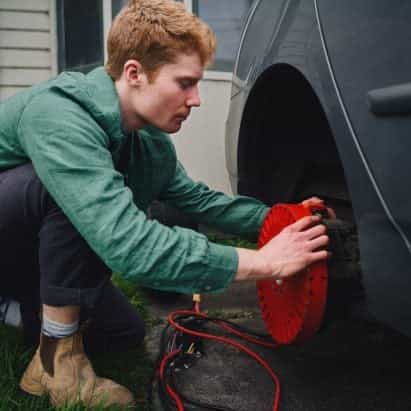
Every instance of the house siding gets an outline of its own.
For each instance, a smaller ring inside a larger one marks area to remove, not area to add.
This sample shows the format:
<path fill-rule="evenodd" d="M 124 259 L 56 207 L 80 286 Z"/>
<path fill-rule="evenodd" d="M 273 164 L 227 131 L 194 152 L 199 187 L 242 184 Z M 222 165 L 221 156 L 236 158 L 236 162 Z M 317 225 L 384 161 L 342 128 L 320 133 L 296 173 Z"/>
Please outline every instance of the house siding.
<path fill-rule="evenodd" d="M 54 40 L 55 32 L 54 28 L 53 1 L 45 0 L 28 1 L 24 0 L 0 0 L 0 102 L 19 91 L 34 84 L 48 79 L 55 74 L 55 63 Z"/>
<path fill-rule="evenodd" d="M 200 84 L 201 106 L 192 110 L 192 114 L 187 122 L 183 124 L 181 131 L 172 136 L 175 144 L 178 156 L 189 174 L 194 180 L 202 181 L 214 189 L 231 195 L 232 191 L 226 166 L 225 139 L 225 123 L 228 115 L 231 86 L 231 76 L 227 72 L 223 75 L 213 76 L 211 72 L 207 72 L 204 79 Z"/>
<path fill-rule="evenodd" d="M 57 44 L 55 0 L 0 0 L 0 102 L 27 87 L 48 79 L 57 73 Z M 202 106 L 193 112 L 192 116 L 179 133 L 173 137 L 179 157 L 189 173 L 194 179 L 203 181 L 215 189 L 231 194 L 231 188 L 225 165 L 224 131 L 229 106 L 231 83 L 231 77 L 230 73 L 214 76 L 209 71 L 200 85 L 202 100 Z M 111 18 L 111 5 L 110 0 L 103 0 L 105 15 L 105 36 L 106 38 Z"/>

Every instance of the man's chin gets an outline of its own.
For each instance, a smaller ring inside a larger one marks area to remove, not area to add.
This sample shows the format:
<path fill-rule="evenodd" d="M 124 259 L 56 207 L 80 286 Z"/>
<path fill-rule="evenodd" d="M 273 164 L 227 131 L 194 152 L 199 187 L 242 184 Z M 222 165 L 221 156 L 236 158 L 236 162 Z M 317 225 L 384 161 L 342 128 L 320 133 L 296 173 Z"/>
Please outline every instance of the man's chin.
<path fill-rule="evenodd" d="M 172 134 L 177 132 L 181 129 L 182 125 L 183 124 L 178 124 L 180 125 L 170 125 L 166 127 L 162 128 L 161 127 L 162 131 L 163 131 L 167 133 Z"/>
<path fill-rule="evenodd" d="M 162 131 L 170 134 L 178 132 L 181 129 L 183 121 L 175 121 L 174 122 L 170 122 L 167 124 L 160 124 L 153 122 L 149 123 L 153 126 Z"/>

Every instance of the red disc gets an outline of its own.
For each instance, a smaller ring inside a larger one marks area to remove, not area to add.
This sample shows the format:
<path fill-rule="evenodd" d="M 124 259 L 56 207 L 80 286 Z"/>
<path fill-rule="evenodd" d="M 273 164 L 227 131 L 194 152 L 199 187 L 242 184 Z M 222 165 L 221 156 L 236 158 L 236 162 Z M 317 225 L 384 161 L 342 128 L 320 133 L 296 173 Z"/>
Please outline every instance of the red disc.
<path fill-rule="evenodd" d="M 292 277 L 281 280 L 270 279 L 257 281 L 257 289 L 260 305 L 265 323 L 274 340 L 281 344 L 287 344 L 308 339 L 317 331 L 321 324 L 324 314 L 327 296 L 328 276 L 326 262 L 320 262 L 312 265 L 302 272 Z M 287 226 L 315 211 L 323 210 L 323 207 L 308 208 L 300 204 L 276 204 L 269 212 L 263 223 L 258 243 L 259 248 L 263 246 Z"/>

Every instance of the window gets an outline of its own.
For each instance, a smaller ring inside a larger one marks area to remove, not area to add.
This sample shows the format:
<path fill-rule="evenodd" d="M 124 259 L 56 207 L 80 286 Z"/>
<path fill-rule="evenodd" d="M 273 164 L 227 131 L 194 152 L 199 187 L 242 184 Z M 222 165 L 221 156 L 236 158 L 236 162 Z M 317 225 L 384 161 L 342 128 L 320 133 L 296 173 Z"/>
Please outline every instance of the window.
<path fill-rule="evenodd" d="M 57 0 L 58 30 L 58 65 L 59 71 L 66 70 L 75 70 L 86 72 L 97 66 L 102 65 L 104 61 L 103 7 L 104 0 Z M 176 0 L 185 2 L 186 7 L 198 15 L 212 27 L 217 36 L 218 44 L 215 61 L 211 69 L 219 71 L 232 71 L 234 64 L 244 22 L 253 0 Z M 113 19 L 123 6 L 127 4 L 127 0 L 111 0 L 111 12 Z"/>
<path fill-rule="evenodd" d="M 112 0 L 112 17 L 114 20 L 114 17 L 118 14 L 122 7 L 126 5 L 128 1 L 126 0 Z"/>
<path fill-rule="evenodd" d="M 58 49 L 58 67 L 59 71 L 68 70 L 74 70 L 87 72 L 96 67 L 103 64 L 104 58 L 103 19 L 102 0 L 57 0 Z"/>
<path fill-rule="evenodd" d="M 192 0 L 192 4 L 193 12 L 199 16 L 211 26 L 217 35 L 218 43 L 216 56 L 214 64 L 211 69 L 222 71 L 232 71 L 234 67 L 235 59 L 240 42 L 242 29 L 244 22 L 253 0 Z"/>
<path fill-rule="evenodd" d="M 215 60 L 213 66 L 209 69 L 220 71 L 232 71 L 234 67 L 235 59 L 241 36 L 242 28 L 253 0 L 177 0 L 185 3 L 186 7 L 199 16 L 211 26 L 217 35 L 218 45 Z M 123 5 L 127 4 L 127 0 L 112 0 L 112 13 L 114 18 Z"/>

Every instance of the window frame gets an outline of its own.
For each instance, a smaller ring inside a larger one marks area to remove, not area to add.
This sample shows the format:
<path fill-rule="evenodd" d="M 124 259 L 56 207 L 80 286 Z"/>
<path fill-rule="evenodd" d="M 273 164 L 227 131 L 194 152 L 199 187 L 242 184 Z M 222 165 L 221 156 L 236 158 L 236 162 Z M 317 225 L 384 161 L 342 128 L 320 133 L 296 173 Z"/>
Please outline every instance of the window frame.
<path fill-rule="evenodd" d="M 104 47 L 104 61 L 107 61 L 107 51 L 106 47 L 108 34 L 112 20 L 112 0 L 103 0 L 103 25 Z M 204 76 L 204 80 L 221 81 L 231 81 L 233 73 L 232 71 L 222 71 L 210 69 L 205 71 Z M 187 9 L 191 12 L 193 11 L 193 0 L 182 0 Z"/>
<path fill-rule="evenodd" d="M 50 13 L 53 17 L 51 20 L 51 26 L 50 35 L 54 38 L 51 42 L 51 48 L 55 47 L 54 58 L 55 62 L 52 68 L 56 75 L 59 73 L 68 69 L 71 70 L 85 69 L 89 66 L 94 66 L 95 62 L 88 65 L 82 65 L 74 67 L 66 67 L 66 47 L 65 40 L 61 40 L 64 32 L 64 20 L 63 15 L 64 2 L 57 0 L 50 0 Z M 106 28 L 105 3 L 110 2 L 111 4 L 111 0 L 101 0 L 102 32 L 102 42 L 103 48 L 102 52 L 103 64 L 106 60 L 106 43 L 107 37 Z"/>
<path fill-rule="evenodd" d="M 225 71 L 209 69 L 205 71 L 204 75 L 204 79 L 206 80 L 221 81 L 232 81 L 233 75 L 233 70 L 231 71 Z M 193 7 L 193 0 L 182 0 L 186 7 L 190 12 L 194 12 Z"/>
<path fill-rule="evenodd" d="M 103 29 L 103 40 L 104 48 L 103 52 L 104 64 L 107 60 L 107 46 L 106 48 L 108 34 L 112 21 L 112 0 L 102 0 L 102 7 Z M 233 76 L 233 71 L 223 71 L 210 69 L 205 71 L 204 75 L 204 79 L 208 80 L 219 81 L 231 81 Z M 181 0 L 189 11 L 193 13 L 193 0 Z M 57 24 L 57 4 L 58 0 L 52 1 L 54 12 L 53 14 Z M 57 43 L 57 35 L 55 35 L 56 54 L 60 47 Z M 58 59 L 56 55 L 55 70 L 57 74 L 57 67 Z"/>

